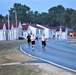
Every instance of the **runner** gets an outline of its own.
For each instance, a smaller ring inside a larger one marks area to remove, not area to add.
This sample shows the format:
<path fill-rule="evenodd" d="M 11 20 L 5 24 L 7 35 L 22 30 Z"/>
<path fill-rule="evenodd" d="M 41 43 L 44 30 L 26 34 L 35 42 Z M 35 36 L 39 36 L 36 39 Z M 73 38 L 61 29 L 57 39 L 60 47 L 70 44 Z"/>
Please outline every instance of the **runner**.
<path fill-rule="evenodd" d="M 44 33 L 42 37 L 41 36 L 42 45 L 42 49 L 46 50 L 45 49 L 46 43 L 46 38 Z"/>
<path fill-rule="evenodd" d="M 30 49 L 30 47 L 31 38 L 30 34 L 28 34 L 27 39 L 28 45 Z"/>
<path fill-rule="evenodd" d="M 31 38 L 32 48 L 33 52 L 34 51 L 35 43 L 35 38 L 34 34 L 32 34 Z"/>
<path fill-rule="evenodd" d="M 36 34 L 36 43 L 38 40 L 38 34 Z"/>

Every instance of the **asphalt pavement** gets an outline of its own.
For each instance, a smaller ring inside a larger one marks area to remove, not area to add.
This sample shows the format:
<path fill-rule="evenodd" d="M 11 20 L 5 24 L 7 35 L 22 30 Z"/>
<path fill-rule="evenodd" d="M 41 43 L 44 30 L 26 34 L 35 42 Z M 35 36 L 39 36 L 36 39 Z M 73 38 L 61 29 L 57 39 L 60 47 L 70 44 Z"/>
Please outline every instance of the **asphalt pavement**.
<path fill-rule="evenodd" d="M 36 41 L 35 48 L 34 52 L 33 50 L 32 52 L 32 47 L 29 48 L 27 43 L 25 43 L 20 46 L 20 50 L 26 54 L 28 54 L 30 56 L 37 58 L 41 60 L 43 60 L 54 65 L 59 66 L 57 67 L 62 67 L 63 68 L 71 71 L 76 72 L 76 45 L 70 44 L 68 44 L 66 40 L 50 40 L 46 41 L 46 43 L 47 44 L 44 51 L 42 48 L 41 41 Z"/>

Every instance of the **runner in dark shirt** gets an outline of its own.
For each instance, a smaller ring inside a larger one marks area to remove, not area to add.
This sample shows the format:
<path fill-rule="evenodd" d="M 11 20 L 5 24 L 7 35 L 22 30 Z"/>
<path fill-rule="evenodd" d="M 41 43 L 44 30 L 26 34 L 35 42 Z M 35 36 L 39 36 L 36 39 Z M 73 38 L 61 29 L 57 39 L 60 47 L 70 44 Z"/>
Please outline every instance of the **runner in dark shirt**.
<path fill-rule="evenodd" d="M 28 45 L 30 49 L 31 38 L 30 34 L 28 34 L 27 39 Z"/>
<path fill-rule="evenodd" d="M 33 52 L 34 51 L 35 43 L 35 38 L 34 34 L 32 34 L 31 38 L 32 48 Z"/>

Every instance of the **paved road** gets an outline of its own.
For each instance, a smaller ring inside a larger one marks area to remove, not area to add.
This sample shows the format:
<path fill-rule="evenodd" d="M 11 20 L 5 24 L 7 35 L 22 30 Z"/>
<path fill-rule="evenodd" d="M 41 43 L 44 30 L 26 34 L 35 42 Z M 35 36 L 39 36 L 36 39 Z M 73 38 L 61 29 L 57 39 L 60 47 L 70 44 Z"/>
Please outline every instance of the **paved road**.
<path fill-rule="evenodd" d="M 28 47 L 27 43 L 25 43 L 20 46 L 22 52 L 23 51 L 25 53 L 26 53 L 32 56 L 36 57 L 40 59 L 48 62 L 57 66 L 70 70 L 76 72 L 76 46 L 72 44 L 67 44 L 65 40 L 59 41 L 61 40 L 49 40 L 51 41 L 47 41 L 47 43 L 46 50 L 42 50 L 41 41 L 36 42 L 35 51 L 32 51 L 32 48 L 28 48 Z"/>

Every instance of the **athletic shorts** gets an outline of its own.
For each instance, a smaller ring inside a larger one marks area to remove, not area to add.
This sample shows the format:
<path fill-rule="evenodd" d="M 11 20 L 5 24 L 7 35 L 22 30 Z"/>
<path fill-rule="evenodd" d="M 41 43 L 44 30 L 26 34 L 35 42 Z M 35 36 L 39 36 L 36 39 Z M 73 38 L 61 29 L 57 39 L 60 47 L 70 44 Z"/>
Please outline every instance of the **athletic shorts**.
<path fill-rule="evenodd" d="M 32 45 L 36 44 L 35 43 L 35 41 L 31 41 Z"/>
<path fill-rule="evenodd" d="M 46 42 L 44 41 L 42 41 L 42 45 L 46 46 Z"/>
<path fill-rule="evenodd" d="M 38 37 L 36 37 L 36 40 L 38 40 Z"/>

